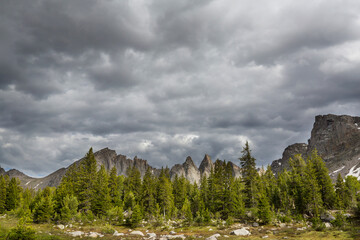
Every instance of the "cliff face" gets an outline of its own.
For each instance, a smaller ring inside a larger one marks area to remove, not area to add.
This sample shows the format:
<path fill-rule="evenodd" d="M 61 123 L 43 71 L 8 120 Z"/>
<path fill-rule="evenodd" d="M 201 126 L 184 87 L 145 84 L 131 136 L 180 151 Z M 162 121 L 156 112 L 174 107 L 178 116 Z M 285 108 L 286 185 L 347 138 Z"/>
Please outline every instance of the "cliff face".
<path fill-rule="evenodd" d="M 283 156 L 281 159 L 275 161 L 271 164 L 272 170 L 276 173 L 289 166 L 289 158 L 297 154 L 301 154 L 305 158 L 315 149 L 317 149 L 318 153 L 323 159 L 329 169 L 330 175 L 334 180 L 340 172 L 341 176 L 352 175 L 360 177 L 360 156 L 360 117 L 355 117 L 344 115 L 339 116 L 331 114 L 327 115 L 320 115 L 315 117 L 315 121 L 311 132 L 311 136 L 307 144 L 294 144 L 285 149 Z"/>

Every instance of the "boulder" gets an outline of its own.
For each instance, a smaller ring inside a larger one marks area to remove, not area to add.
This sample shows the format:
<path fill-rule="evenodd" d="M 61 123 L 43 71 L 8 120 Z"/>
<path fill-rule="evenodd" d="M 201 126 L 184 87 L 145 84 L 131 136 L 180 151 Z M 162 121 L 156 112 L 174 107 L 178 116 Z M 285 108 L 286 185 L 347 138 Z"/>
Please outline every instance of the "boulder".
<path fill-rule="evenodd" d="M 156 234 L 154 233 L 147 233 L 147 236 L 150 238 L 156 238 Z"/>
<path fill-rule="evenodd" d="M 259 224 L 256 222 L 255 222 L 251 225 L 254 227 L 259 227 Z"/>
<path fill-rule="evenodd" d="M 144 236 L 144 234 L 140 231 L 133 231 L 129 234 L 131 235 L 135 235 Z"/>
<path fill-rule="evenodd" d="M 73 237 L 75 237 L 80 236 L 84 234 L 84 232 L 80 231 L 72 231 L 74 232 L 69 232 L 67 233 Z"/>
<path fill-rule="evenodd" d="M 221 236 L 221 235 L 217 233 L 218 234 L 215 234 L 205 239 L 206 240 L 217 240 L 217 238 Z"/>
<path fill-rule="evenodd" d="M 114 231 L 113 236 L 122 236 L 125 234 L 123 233 L 119 233 L 116 229 L 115 232 Z"/>
<path fill-rule="evenodd" d="M 65 226 L 61 224 L 57 225 L 56 227 L 62 230 L 66 227 Z"/>
<path fill-rule="evenodd" d="M 329 223 L 334 220 L 335 220 L 335 217 L 332 215 L 328 213 L 324 214 L 323 213 L 320 217 L 320 218 L 323 222 L 327 222 Z"/>
<path fill-rule="evenodd" d="M 240 229 L 235 230 L 230 233 L 231 235 L 242 236 L 247 236 L 252 234 L 247 230 L 248 229 L 242 228 Z"/>

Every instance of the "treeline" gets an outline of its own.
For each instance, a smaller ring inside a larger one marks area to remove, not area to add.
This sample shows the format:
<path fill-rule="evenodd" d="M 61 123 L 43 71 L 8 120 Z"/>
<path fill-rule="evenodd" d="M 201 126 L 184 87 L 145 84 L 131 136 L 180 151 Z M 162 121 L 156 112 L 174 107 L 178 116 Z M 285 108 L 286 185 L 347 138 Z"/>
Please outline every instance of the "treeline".
<path fill-rule="evenodd" d="M 257 171 L 248 143 L 245 144 L 240 161 L 242 173 L 242 178 L 234 178 L 230 164 L 225 161 L 217 160 L 209 176 L 202 176 L 200 183 L 192 184 L 182 176 L 177 176 L 171 181 L 168 167 L 161 169 L 160 175 L 155 177 L 149 168 L 142 179 L 139 170 L 134 167 L 128 169 L 126 177 L 118 176 L 115 167 L 108 173 L 103 166 L 97 171 L 97 165 L 91 148 L 82 161 L 72 165 L 68 170 L 57 188 L 47 188 L 37 191 L 21 188 L 17 179 L 0 176 L 0 214 L 8 211 L 35 223 L 52 222 L 92 221 L 96 219 L 103 219 L 115 225 L 125 225 L 136 226 L 143 220 L 155 224 L 160 224 L 169 219 L 182 219 L 184 224 L 208 224 L 212 219 L 225 220 L 229 223 L 235 221 L 256 221 L 262 224 L 267 224 L 275 220 L 285 221 L 308 218 L 315 223 L 320 221 L 320 215 L 328 210 L 345 210 L 358 209 L 360 184 L 356 177 L 347 176 L 344 180 L 339 174 L 335 186 L 330 179 L 328 169 L 315 150 L 305 161 L 299 154 L 290 160 L 290 170 L 282 172 L 275 177 L 269 166 L 266 170 Z"/>

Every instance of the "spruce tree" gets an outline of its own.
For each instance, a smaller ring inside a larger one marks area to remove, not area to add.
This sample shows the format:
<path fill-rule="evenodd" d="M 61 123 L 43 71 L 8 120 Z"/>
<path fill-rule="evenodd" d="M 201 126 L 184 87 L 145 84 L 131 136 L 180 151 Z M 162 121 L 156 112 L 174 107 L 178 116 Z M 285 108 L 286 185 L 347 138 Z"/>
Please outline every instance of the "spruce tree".
<path fill-rule="evenodd" d="M 339 209 L 344 209 L 346 200 L 346 195 L 345 184 L 343 179 L 340 173 L 339 173 L 337 177 L 335 186 L 336 202 L 336 207 Z"/>
<path fill-rule="evenodd" d="M 130 221 L 131 226 L 133 227 L 137 227 L 139 223 L 140 223 L 142 218 L 140 206 L 138 205 L 139 204 L 135 205 L 134 209 L 133 209 Z"/>
<path fill-rule="evenodd" d="M 193 220 L 193 217 L 191 209 L 190 200 L 189 202 L 188 198 L 185 198 L 185 200 L 181 210 L 182 213 L 185 221 L 186 223 L 191 224 L 192 220 Z"/>
<path fill-rule="evenodd" d="M 245 146 L 242 151 L 242 156 L 243 157 L 239 158 L 241 166 L 242 177 L 244 184 L 245 202 L 247 207 L 252 208 L 252 207 L 256 207 L 257 203 L 257 197 L 259 190 L 258 191 L 259 178 L 258 171 L 257 173 L 255 162 L 256 158 L 252 157 L 250 148 L 248 142 L 246 142 Z"/>
<path fill-rule="evenodd" d="M 155 215 L 156 201 L 156 195 L 155 197 L 156 189 L 156 183 L 153 175 L 150 169 L 151 168 L 148 168 L 145 173 L 142 184 L 142 195 L 141 199 L 143 208 L 144 208 L 144 212 L 147 218 L 151 218 L 150 217 Z"/>
<path fill-rule="evenodd" d="M 6 184 L 5 179 L 1 174 L 0 179 L 0 214 L 3 214 L 5 212 L 6 208 Z"/>
<path fill-rule="evenodd" d="M 110 197 L 108 183 L 108 176 L 104 166 L 102 164 L 101 167 L 97 174 L 96 179 L 96 181 L 94 185 L 94 196 L 91 203 L 91 209 L 94 214 L 100 216 L 105 214 L 106 212 L 110 207 L 111 198 Z"/>
<path fill-rule="evenodd" d="M 6 209 L 9 211 L 14 209 L 18 206 L 20 202 L 20 198 L 21 188 L 19 185 L 19 180 L 15 178 L 11 178 L 6 190 L 6 202 L 5 200 Z"/>
<path fill-rule="evenodd" d="M 331 178 L 330 178 L 328 169 L 322 159 L 318 154 L 316 149 L 314 150 L 313 150 L 309 159 L 308 158 L 308 162 L 311 161 L 312 166 L 314 170 L 315 175 L 318 185 L 320 188 L 321 197 L 325 207 L 328 209 L 332 209 L 335 203 L 336 198 L 335 195 L 334 186 L 333 186 Z"/>
<path fill-rule="evenodd" d="M 171 217 L 173 212 L 174 206 L 174 200 L 171 181 L 170 182 L 168 171 L 163 169 L 162 169 L 159 176 L 157 186 L 157 202 L 158 202 L 161 209 L 161 211 L 165 218 L 167 218 Z"/>
<path fill-rule="evenodd" d="M 97 170 L 97 164 L 93 152 L 92 148 L 90 148 L 84 159 L 81 161 L 79 166 L 78 181 L 75 182 L 75 187 L 77 195 L 79 202 L 79 208 L 84 212 L 88 212 L 91 208 L 91 203 L 94 199 L 94 189 L 96 178 Z"/>
<path fill-rule="evenodd" d="M 110 172 L 109 178 L 108 181 L 109 194 L 111 199 L 111 204 L 114 206 L 121 206 L 122 202 L 121 198 L 122 196 L 122 184 L 121 186 L 117 175 L 117 171 L 116 167 L 113 167 Z"/>

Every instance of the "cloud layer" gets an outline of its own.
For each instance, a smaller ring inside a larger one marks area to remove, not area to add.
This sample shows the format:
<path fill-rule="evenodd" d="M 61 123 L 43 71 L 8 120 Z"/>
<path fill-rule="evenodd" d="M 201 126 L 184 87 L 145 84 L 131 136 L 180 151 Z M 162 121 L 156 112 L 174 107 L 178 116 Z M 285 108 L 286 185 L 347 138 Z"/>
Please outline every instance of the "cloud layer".
<path fill-rule="evenodd" d="M 248 140 L 259 165 L 265 165 L 280 157 L 283 150 L 289 144 L 308 141 L 315 115 L 328 113 L 358 115 L 358 105 L 360 101 L 360 3 L 356 1 L 316 1 L 309 4 L 299 2 L 283 1 L 200 1 L 94 1 L 19 0 L 3 2 L 0 12 L 0 165 L 6 168 L 16 168 L 34 176 L 45 175 L 82 157 L 91 145 L 96 150 L 109 147 L 130 157 L 137 156 L 148 160 L 151 165 L 158 167 L 183 162 L 188 154 L 199 164 L 205 153 L 217 158 L 238 162 L 244 142 Z"/>

